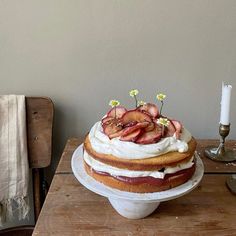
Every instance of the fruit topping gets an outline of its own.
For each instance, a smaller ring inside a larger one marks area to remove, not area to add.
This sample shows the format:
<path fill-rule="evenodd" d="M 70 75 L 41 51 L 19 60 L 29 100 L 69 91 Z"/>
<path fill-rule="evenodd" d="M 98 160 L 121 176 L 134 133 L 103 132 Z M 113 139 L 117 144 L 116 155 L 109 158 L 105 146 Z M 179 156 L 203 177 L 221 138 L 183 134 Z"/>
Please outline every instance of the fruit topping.
<path fill-rule="evenodd" d="M 160 112 L 157 105 L 151 103 L 147 103 L 137 100 L 138 90 L 130 90 L 130 96 L 134 97 L 136 106 L 135 110 L 128 110 L 124 107 L 120 106 L 120 102 L 116 100 L 111 100 L 109 104 L 112 108 L 101 121 L 102 128 L 104 133 L 111 139 L 118 138 L 122 141 L 127 141 L 134 142 L 138 144 L 149 144 L 158 142 L 162 138 L 175 136 L 178 140 L 180 137 L 182 129 L 182 125 L 179 121 L 175 120 L 169 119 L 161 114 L 161 112 L 163 105 L 163 100 L 167 96 L 161 93 L 156 95 L 157 100 L 161 102 Z M 137 107 L 138 103 L 140 106 Z"/>
<path fill-rule="evenodd" d="M 169 124 L 167 128 L 166 129 L 166 134 L 164 134 L 168 137 L 171 137 L 175 134 L 176 130 L 174 125 L 171 120 L 169 120 Z"/>
<path fill-rule="evenodd" d="M 107 125 L 113 122 L 115 118 L 113 117 L 109 117 L 107 116 L 103 118 L 102 121 L 102 125 Z"/>
<path fill-rule="evenodd" d="M 134 142 L 137 138 L 141 132 L 141 129 L 136 129 L 136 130 L 132 132 L 127 135 L 123 136 L 121 136 L 120 140 L 123 141 L 130 141 Z"/>
<path fill-rule="evenodd" d="M 132 121 L 124 125 L 125 129 L 127 127 L 130 127 L 135 125 L 139 122 L 135 121 Z"/>
<path fill-rule="evenodd" d="M 131 122 L 135 121 L 139 123 L 142 122 L 152 122 L 152 120 L 150 116 L 140 111 L 136 110 L 131 110 L 124 113 L 124 114 L 121 118 L 123 124 L 125 125 Z"/>
<path fill-rule="evenodd" d="M 151 115 L 151 116 L 155 118 L 159 116 L 159 113 L 158 108 L 155 104 L 149 103 L 145 103 L 147 104 L 142 105 L 137 108 L 137 110 L 141 111 L 146 112 Z"/>
<path fill-rule="evenodd" d="M 180 137 L 180 136 L 182 129 L 182 125 L 179 121 L 175 120 L 171 120 L 171 121 L 173 124 L 176 130 L 176 138 L 179 139 Z"/>
<path fill-rule="evenodd" d="M 102 126 L 104 130 L 106 126 L 114 124 L 117 126 L 121 126 L 123 129 L 123 125 L 120 119 L 118 119 L 111 117 L 107 117 L 103 118 L 102 122 Z"/>
<path fill-rule="evenodd" d="M 107 117 L 121 118 L 127 111 L 127 109 L 125 107 L 121 106 L 115 106 L 117 107 L 113 107 L 107 114 Z"/>
<path fill-rule="evenodd" d="M 128 127 L 127 127 L 123 130 L 122 137 L 130 134 L 131 133 L 132 133 L 138 129 L 146 128 L 149 124 L 149 122 L 140 122 L 142 123 L 138 123 L 132 126 Z"/>
<path fill-rule="evenodd" d="M 153 122 L 149 122 L 147 127 L 145 129 L 146 133 L 147 132 L 154 130 L 155 126 L 155 123 Z"/>
<path fill-rule="evenodd" d="M 106 135 L 110 138 L 110 136 L 118 132 L 119 131 L 121 131 L 123 129 L 122 124 L 118 121 L 120 120 L 114 119 L 112 119 L 114 120 L 110 123 L 106 125 L 104 123 L 103 128 L 103 130 Z"/>
<path fill-rule="evenodd" d="M 121 136 L 123 132 L 123 130 L 120 130 L 116 132 L 109 135 L 110 140 L 111 139 L 116 138 Z"/>
<path fill-rule="evenodd" d="M 161 139 L 162 135 L 162 127 L 158 126 L 160 125 L 155 124 L 155 126 L 153 130 L 148 132 L 145 132 L 138 137 L 135 142 L 139 144 L 148 144 L 155 143 Z"/>

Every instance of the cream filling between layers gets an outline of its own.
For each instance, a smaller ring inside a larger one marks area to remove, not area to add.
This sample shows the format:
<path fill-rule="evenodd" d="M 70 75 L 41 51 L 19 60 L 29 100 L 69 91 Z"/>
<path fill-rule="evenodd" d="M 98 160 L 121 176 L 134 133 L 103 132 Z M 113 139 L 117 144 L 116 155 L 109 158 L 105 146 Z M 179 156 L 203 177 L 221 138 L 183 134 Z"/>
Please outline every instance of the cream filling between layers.
<path fill-rule="evenodd" d="M 145 144 L 145 145 L 133 143 L 134 142 L 121 141 L 117 138 L 109 139 L 109 137 L 103 133 L 103 129 L 102 128 L 100 120 L 99 122 L 95 123 L 89 133 L 89 139 L 92 147 L 96 152 L 106 154 L 110 154 L 123 159 L 143 159 L 161 155 L 172 151 L 185 152 L 188 150 L 188 143 L 191 139 L 191 135 L 189 131 L 183 127 L 180 139 L 178 139 L 174 136 L 161 139 L 159 142 L 152 144 Z"/>
<path fill-rule="evenodd" d="M 92 157 L 84 150 L 84 161 L 91 167 L 96 171 L 105 172 L 111 175 L 112 176 L 116 176 L 135 177 L 148 177 L 148 176 L 161 179 L 164 179 L 165 175 L 175 173 L 181 170 L 190 168 L 194 163 L 193 161 L 194 157 L 194 155 L 188 162 L 184 163 L 181 163 L 174 167 L 165 167 L 164 172 L 156 171 L 150 170 L 152 171 L 138 171 L 123 169 L 117 168 L 103 163 L 96 160 Z"/>

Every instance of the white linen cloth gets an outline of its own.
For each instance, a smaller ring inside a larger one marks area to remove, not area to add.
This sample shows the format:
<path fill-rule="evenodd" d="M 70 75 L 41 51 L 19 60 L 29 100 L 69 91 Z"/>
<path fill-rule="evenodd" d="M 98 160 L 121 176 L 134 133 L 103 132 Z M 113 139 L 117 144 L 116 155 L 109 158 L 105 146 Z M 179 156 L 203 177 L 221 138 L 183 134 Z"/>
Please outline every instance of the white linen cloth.
<path fill-rule="evenodd" d="M 19 220 L 24 219 L 28 215 L 29 209 L 28 193 L 29 171 L 27 148 L 26 118 L 25 99 L 25 95 L 0 95 L 0 224 L 1 226 L 6 219 L 11 219 L 14 213 L 18 214 Z"/>

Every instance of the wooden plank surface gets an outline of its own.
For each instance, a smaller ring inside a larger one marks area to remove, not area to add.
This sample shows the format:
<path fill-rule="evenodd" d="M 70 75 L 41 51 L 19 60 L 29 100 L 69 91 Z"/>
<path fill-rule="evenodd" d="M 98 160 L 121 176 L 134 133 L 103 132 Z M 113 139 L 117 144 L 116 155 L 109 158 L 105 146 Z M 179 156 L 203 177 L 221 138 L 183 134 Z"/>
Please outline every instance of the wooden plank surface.
<path fill-rule="evenodd" d="M 228 163 L 215 162 L 205 157 L 204 152 L 205 148 L 208 146 L 217 146 L 219 141 L 217 140 L 197 140 L 198 145 L 197 146 L 197 152 L 203 160 L 205 169 L 205 173 L 232 173 L 236 172 L 236 162 Z M 79 139 L 74 138 L 70 139 L 69 139 L 65 147 L 65 151 L 63 153 L 59 164 L 56 173 L 72 173 L 71 166 L 71 157 L 74 151 L 83 141 L 83 139 Z M 231 140 L 226 143 L 227 148 L 236 149 L 236 141 Z"/>
<path fill-rule="evenodd" d="M 49 166 L 51 161 L 52 139 L 52 134 L 53 116 L 54 110 L 52 101 L 48 98 L 44 97 L 26 97 L 27 133 L 28 151 L 29 159 L 29 164 L 31 168 L 43 168 Z"/>
<path fill-rule="evenodd" d="M 213 174 L 205 175 L 200 185 L 190 193 L 180 198 L 162 203 L 154 213 L 146 218 L 138 220 L 129 220 L 117 214 L 106 198 L 100 196 L 84 188 L 75 178 L 72 174 L 57 174 L 54 178 L 34 231 L 33 235 L 64 235 L 123 235 L 205 235 L 235 235 L 236 229 L 235 218 L 236 220 L 236 195 L 233 195 L 225 186 L 226 175 Z"/>
<path fill-rule="evenodd" d="M 60 160 L 57 168 L 55 173 L 57 174 L 66 173 L 72 173 L 71 164 L 71 158 L 73 153 L 78 146 L 82 143 L 84 139 L 82 138 L 69 138 L 66 144 Z"/>

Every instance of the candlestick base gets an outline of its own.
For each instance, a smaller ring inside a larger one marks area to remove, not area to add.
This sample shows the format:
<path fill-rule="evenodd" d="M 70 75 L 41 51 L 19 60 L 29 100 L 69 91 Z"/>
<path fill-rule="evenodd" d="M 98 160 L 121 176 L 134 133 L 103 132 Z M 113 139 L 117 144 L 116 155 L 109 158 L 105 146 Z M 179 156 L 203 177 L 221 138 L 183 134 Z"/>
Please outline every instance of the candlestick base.
<path fill-rule="evenodd" d="M 205 156 L 215 161 L 228 162 L 236 161 L 236 151 L 234 150 L 226 150 L 225 147 L 225 139 L 228 135 L 230 131 L 230 124 L 227 125 L 221 124 L 219 126 L 219 133 L 221 137 L 221 141 L 218 147 L 207 147 L 205 150 Z"/>
<path fill-rule="evenodd" d="M 215 161 L 225 162 L 229 162 L 236 161 L 236 151 L 232 150 L 226 150 L 222 153 L 219 152 L 219 148 L 213 147 L 207 147 L 205 150 L 205 155 L 209 158 Z"/>

